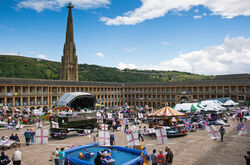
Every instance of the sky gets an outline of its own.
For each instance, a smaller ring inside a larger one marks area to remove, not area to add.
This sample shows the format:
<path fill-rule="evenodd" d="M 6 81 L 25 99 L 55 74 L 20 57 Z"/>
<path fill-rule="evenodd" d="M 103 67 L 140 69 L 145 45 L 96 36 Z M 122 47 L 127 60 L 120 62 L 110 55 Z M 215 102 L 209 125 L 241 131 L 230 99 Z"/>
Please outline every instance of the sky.
<path fill-rule="evenodd" d="M 17 55 L 50 60 L 60 62 L 63 54 L 63 47 L 65 40 L 67 18 L 68 10 L 66 7 L 69 2 L 72 2 L 74 6 L 73 13 L 74 36 L 79 64 L 92 64 L 111 67 L 147 70 L 175 70 L 207 75 L 235 74 L 250 73 L 250 0 L 139 0 L 0 0 L 0 54 L 11 55 Z"/>

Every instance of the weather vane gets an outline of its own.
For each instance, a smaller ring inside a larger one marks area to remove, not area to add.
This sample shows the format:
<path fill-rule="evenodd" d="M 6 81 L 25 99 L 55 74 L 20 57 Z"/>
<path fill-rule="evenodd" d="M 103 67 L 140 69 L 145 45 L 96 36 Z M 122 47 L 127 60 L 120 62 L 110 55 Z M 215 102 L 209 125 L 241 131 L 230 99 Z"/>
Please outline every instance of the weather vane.
<path fill-rule="evenodd" d="M 73 2 L 69 2 L 67 8 L 74 8 L 73 4 L 71 3 Z"/>

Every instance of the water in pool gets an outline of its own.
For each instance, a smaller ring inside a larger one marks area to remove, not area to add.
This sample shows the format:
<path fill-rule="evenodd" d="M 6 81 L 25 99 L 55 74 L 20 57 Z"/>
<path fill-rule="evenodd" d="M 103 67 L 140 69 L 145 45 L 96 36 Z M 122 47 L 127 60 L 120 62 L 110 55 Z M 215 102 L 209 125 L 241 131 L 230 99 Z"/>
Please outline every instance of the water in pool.
<path fill-rule="evenodd" d="M 115 159 L 115 163 L 111 164 L 114 165 L 121 165 L 139 156 L 140 155 L 137 155 L 129 153 L 122 151 L 116 150 L 118 149 L 113 149 L 112 152 L 112 159 Z M 108 149 L 108 147 L 89 147 L 88 146 L 87 151 L 95 153 L 95 155 L 89 159 L 84 159 L 84 161 L 86 161 L 94 163 L 94 160 L 97 154 L 97 152 L 105 150 L 104 149 L 104 148 Z M 79 159 L 79 152 L 84 150 L 82 149 L 83 150 L 79 150 L 68 154 L 68 155 L 73 157 Z"/>

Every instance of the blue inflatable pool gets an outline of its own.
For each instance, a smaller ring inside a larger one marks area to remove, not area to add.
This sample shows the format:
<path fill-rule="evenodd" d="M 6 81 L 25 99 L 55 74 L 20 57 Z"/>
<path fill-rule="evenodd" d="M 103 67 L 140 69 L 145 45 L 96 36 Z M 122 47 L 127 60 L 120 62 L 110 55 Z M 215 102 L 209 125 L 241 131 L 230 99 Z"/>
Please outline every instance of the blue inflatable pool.
<path fill-rule="evenodd" d="M 108 149 L 108 147 L 104 147 L 98 146 L 98 143 L 92 143 L 90 144 L 89 144 L 82 146 L 75 147 L 71 149 L 65 151 L 65 156 L 66 162 L 70 161 L 70 165 L 94 165 L 94 160 L 97 154 L 97 152 L 104 150 L 104 148 Z M 116 160 L 115 161 L 112 165 L 137 165 L 139 161 L 140 157 L 140 155 L 142 151 L 134 149 L 118 146 L 113 146 L 112 153 L 112 159 Z M 85 160 L 79 159 L 79 152 L 85 150 L 83 149 L 87 148 L 87 151 L 95 153 L 95 155 L 89 159 L 83 159 Z"/>

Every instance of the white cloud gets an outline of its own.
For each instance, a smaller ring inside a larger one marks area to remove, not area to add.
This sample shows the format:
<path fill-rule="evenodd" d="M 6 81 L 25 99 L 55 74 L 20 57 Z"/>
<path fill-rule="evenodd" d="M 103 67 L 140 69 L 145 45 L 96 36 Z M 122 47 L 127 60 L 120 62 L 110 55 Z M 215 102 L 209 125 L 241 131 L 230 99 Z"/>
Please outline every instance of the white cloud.
<path fill-rule="evenodd" d="M 194 15 L 193 18 L 196 19 L 201 19 L 203 17 L 199 15 Z"/>
<path fill-rule="evenodd" d="M 164 16 L 170 11 L 186 11 L 190 10 L 193 6 L 202 6 L 209 9 L 213 15 L 219 15 L 225 18 L 231 18 L 242 15 L 243 16 L 250 16 L 250 1 L 248 0 L 193 0 L 141 0 L 142 4 L 139 8 L 137 8 L 133 11 L 129 11 L 120 16 L 116 16 L 115 18 L 101 17 L 100 20 L 104 22 L 108 25 L 134 25 L 143 21 L 152 19 Z"/>
<path fill-rule="evenodd" d="M 96 53 L 96 56 L 98 56 L 102 58 L 104 57 L 104 54 L 100 52 Z"/>
<path fill-rule="evenodd" d="M 126 52 L 132 52 L 137 50 L 137 48 L 127 48 L 125 47 L 122 49 Z"/>
<path fill-rule="evenodd" d="M 208 13 L 203 13 L 203 16 L 206 16 L 207 14 Z"/>
<path fill-rule="evenodd" d="M 170 45 L 170 43 L 166 41 L 162 41 L 161 44 L 164 45 Z"/>
<path fill-rule="evenodd" d="M 199 9 L 195 9 L 194 12 L 198 13 L 199 11 Z"/>
<path fill-rule="evenodd" d="M 15 51 L 11 52 L 4 52 L 0 53 L 0 55 L 11 55 L 16 56 L 20 54 L 17 52 L 13 52 Z"/>
<path fill-rule="evenodd" d="M 210 75 L 224 74 L 245 73 L 250 73 L 250 38 L 246 38 L 242 37 L 231 38 L 227 36 L 222 44 L 217 46 L 210 46 L 205 48 L 201 50 L 189 52 L 190 53 L 181 54 L 177 57 L 173 59 L 166 61 L 161 62 L 158 66 L 151 65 L 140 67 L 140 68 L 144 69 L 167 70 L 176 70 L 181 71 L 192 72 L 193 68 L 194 68 L 195 73 Z"/>
<path fill-rule="evenodd" d="M 0 24 L 0 29 L 2 29 L 10 31 L 14 31 L 14 29 L 7 26 L 3 25 Z"/>
<path fill-rule="evenodd" d="M 123 69 L 137 69 L 137 66 L 136 65 L 131 63 L 127 64 L 121 62 L 118 64 L 118 68 L 122 70 Z"/>
<path fill-rule="evenodd" d="M 21 0 L 17 5 L 18 8 L 30 8 L 35 10 L 38 12 L 40 12 L 46 9 L 53 10 L 58 9 L 65 6 L 66 5 L 70 2 L 72 2 L 74 6 L 75 7 L 81 9 L 87 9 L 91 8 L 104 7 L 109 4 L 110 4 L 110 0 Z"/>
<path fill-rule="evenodd" d="M 39 54 L 38 53 L 37 58 L 47 60 L 49 59 L 43 54 Z"/>

